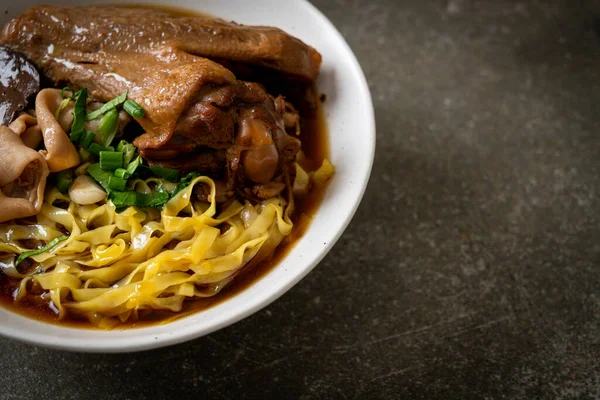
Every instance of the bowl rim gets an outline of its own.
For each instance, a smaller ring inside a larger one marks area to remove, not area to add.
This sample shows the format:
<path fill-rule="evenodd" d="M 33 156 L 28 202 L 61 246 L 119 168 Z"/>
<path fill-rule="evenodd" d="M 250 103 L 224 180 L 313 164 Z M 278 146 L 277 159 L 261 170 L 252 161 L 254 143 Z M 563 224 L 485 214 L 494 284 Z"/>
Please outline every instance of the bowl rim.
<path fill-rule="evenodd" d="M 355 79 L 358 92 L 364 101 L 363 117 L 368 130 L 362 134 L 368 137 L 369 148 L 363 149 L 367 167 L 361 170 L 362 176 L 355 178 L 360 186 L 343 221 L 326 245 L 320 248 L 317 256 L 311 262 L 289 274 L 286 280 L 271 291 L 242 309 L 234 312 L 209 325 L 199 326 L 195 329 L 182 330 L 169 335 L 157 336 L 155 341 L 153 335 L 145 335 L 140 337 L 120 338 L 115 341 L 103 341 L 96 343 L 90 343 L 87 339 L 62 341 L 53 336 L 48 336 L 25 329 L 21 329 L 4 323 L 0 324 L 0 335 L 23 342 L 55 349 L 92 353 L 125 353 L 134 352 L 169 346 L 185 342 L 211 333 L 242 320 L 269 305 L 288 291 L 318 265 L 334 246 L 346 229 L 357 211 L 366 190 L 370 177 L 374 161 L 376 140 L 376 129 L 375 114 L 372 99 L 366 78 L 356 57 L 342 35 L 333 24 L 323 13 L 307 0 L 299 0 L 311 15 L 321 24 L 327 27 L 335 37 L 336 42 L 342 46 L 342 50 L 346 55 L 347 66 Z M 37 324 L 59 326 L 61 330 L 75 330 L 81 332 L 82 328 L 74 328 L 52 324 L 41 321 L 34 320 Z M 129 331 L 138 331 L 149 328 L 137 328 Z M 32 319 L 23 315 L 28 321 Z"/>

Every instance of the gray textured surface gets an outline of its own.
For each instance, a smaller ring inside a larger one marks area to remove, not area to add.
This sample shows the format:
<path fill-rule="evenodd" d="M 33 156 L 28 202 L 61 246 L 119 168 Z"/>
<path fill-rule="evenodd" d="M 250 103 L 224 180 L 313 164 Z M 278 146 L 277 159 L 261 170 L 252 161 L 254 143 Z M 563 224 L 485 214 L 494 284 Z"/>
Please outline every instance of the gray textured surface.
<path fill-rule="evenodd" d="M 361 61 L 374 95 L 378 127 L 378 147 L 372 180 L 355 220 L 332 252 L 313 273 L 271 307 L 238 324 L 204 338 L 171 348 L 131 355 L 88 355 L 61 353 L 0 339 L 0 398 L 154 398 L 158 397 L 352 399 L 516 398 L 597 399 L 600 388 L 600 204 L 600 100 L 600 40 L 594 29 L 600 10 L 596 1 L 435 0 L 358 2 L 318 0 L 317 5 L 340 28 Z"/>

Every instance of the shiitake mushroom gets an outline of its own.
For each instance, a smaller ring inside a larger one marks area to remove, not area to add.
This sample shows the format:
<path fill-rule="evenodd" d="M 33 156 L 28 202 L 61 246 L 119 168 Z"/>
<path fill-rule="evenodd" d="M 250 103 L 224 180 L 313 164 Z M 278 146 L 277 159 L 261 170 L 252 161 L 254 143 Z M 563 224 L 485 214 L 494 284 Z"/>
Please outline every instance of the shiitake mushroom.
<path fill-rule="evenodd" d="M 4 46 L 0 46 L 0 126 L 6 126 L 13 121 L 17 113 L 25 108 L 31 99 L 40 89 L 40 76 L 34 65 L 22 54 L 15 52 Z"/>

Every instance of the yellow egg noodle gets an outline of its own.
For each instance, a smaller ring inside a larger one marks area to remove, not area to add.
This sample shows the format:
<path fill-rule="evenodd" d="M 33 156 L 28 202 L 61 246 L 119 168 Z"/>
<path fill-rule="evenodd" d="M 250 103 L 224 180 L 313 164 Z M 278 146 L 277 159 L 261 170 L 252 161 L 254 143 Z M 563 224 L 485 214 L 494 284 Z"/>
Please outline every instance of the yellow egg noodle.
<path fill-rule="evenodd" d="M 26 295 L 31 280 L 47 291 L 61 318 L 70 312 L 87 316 L 92 322 L 101 327 L 108 327 L 117 323 L 116 316 L 123 322 L 139 310 L 147 308 L 180 311 L 185 298 L 213 296 L 245 265 L 253 258 L 268 240 L 275 247 L 293 228 L 288 214 L 293 206 L 281 197 L 267 200 L 255 206 L 234 201 L 216 216 L 215 183 L 209 177 L 200 177 L 169 201 L 161 212 L 133 207 L 117 212 L 111 202 L 98 206 L 81 206 L 74 203 L 55 189 L 50 190 L 34 225 L 0 225 L 0 252 L 19 253 L 29 250 L 10 243 L 17 240 L 38 239 L 48 242 L 63 234 L 58 227 L 62 226 L 70 232 L 69 237 L 49 251 L 32 257 L 39 265 L 37 270 L 25 275 L 19 274 L 15 268 L 6 268 L 5 272 L 10 276 L 22 279 L 16 301 Z M 211 203 L 192 202 L 192 188 L 200 182 L 211 187 Z M 54 203 L 67 203 L 67 208 L 56 207 Z M 222 234 L 220 226 L 228 226 Z"/>
<path fill-rule="evenodd" d="M 255 205 L 232 200 L 217 216 L 216 187 L 212 179 L 202 175 L 170 200 L 163 209 L 129 207 L 119 212 L 111 202 L 91 205 L 78 205 L 54 188 L 48 189 L 40 212 L 36 217 L 37 223 L 28 225 L 0 224 L 0 253 L 10 253 L 10 260 L 2 261 L 4 274 L 21 280 L 15 301 L 23 299 L 34 282 L 47 292 L 61 320 L 69 313 L 85 316 L 95 325 L 102 328 L 112 328 L 120 322 L 137 319 L 139 310 L 159 309 L 177 312 L 181 310 L 185 299 L 208 297 L 215 295 L 232 280 L 239 271 L 251 261 L 256 263 L 269 256 L 294 227 L 290 218 L 294 207 L 293 196 L 272 198 Z M 46 252 L 30 257 L 36 262 L 36 269 L 23 275 L 14 266 L 14 255 L 31 250 L 19 246 L 21 240 L 36 239 L 47 243 L 63 235 L 65 230 L 69 232 L 68 238 Z M 296 162 L 296 176 L 294 190 L 299 186 L 308 186 L 309 179 L 316 185 L 324 184 L 334 173 L 333 166 L 325 159 L 322 166 L 317 172 L 306 173 Z M 207 184 L 210 188 L 209 204 L 193 200 L 192 190 L 196 184 Z M 136 191 L 149 193 L 153 182 L 152 178 L 132 182 Z M 307 188 L 301 187 L 299 192 L 305 192 Z"/>

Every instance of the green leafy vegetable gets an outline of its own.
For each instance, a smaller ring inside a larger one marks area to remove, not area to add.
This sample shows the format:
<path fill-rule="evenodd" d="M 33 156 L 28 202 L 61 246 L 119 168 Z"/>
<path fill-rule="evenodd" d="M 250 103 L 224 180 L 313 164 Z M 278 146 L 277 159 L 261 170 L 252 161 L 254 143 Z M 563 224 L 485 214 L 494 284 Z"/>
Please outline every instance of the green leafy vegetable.
<path fill-rule="evenodd" d="M 175 182 L 178 180 L 179 176 L 179 171 L 176 169 L 169 168 L 158 166 L 150 166 L 150 170 L 158 177 L 165 179 L 169 181 Z"/>
<path fill-rule="evenodd" d="M 100 184 L 108 194 L 108 199 L 112 201 L 115 206 L 119 208 L 131 206 L 144 207 L 152 207 L 161 208 L 173 197 L 188 186 L 195 179 L 202 174 L 194 172 L 188 174 L 178 181 L 176 188 L 171 191 L 166 190 L 161 182 L 153 193 L 140 193 L 130 190 L 126 190 L 126 183 L 129 178 L 134 175 L 143 177 L 155 175 L 170 181 L 177 182 L 179 176 L 179 172 L 173 169 L 158 167 L 149 167 L 143 166 L 143 161 L 141 157 L 137 156 L 134 160 L 128 163 L 126 167 L 117 168 L 114 172 L 103 169 L 100 163 L 91 164 L 87 169 L 88 174 Z M 128 147 L 129 143 L 121 141 L 117 147 L 121 152 Z M 93 143 L 89 151 L 93 153 Z"/>
<path fill-rule="evenodd" d="M 119 105 L 126 101 L 128 92 L 126 90 L 124 93 L 106 103 L 98 109 L 90 113 L 86 116 L 86 120 L 89 121 L 97 118 L 111 110 L 115 109 Z"/>
<path fill-rule="evenodd" d="M 102 118 L 98 126 L 98 132 L 100 136 L 100 140 L 101 144 L 105 147 L 109 146 L 113 140 L 117 132 L 119 123 L 118 112 L 115 108 L 111 108 Z"/>
<path fill-rule="evenodd" d="M 99 163 L 95 163 L 88 166 L 87 171 L 90 176 L 94 179 L 108 192 L 110 192 L 108 185 L 108 181 L 112 173 L 108 172 L 102 170 Z"/>
<path fill-rule="evenodd" d="M 140 118 L 144 117 L 145 113 L 145 110 L 136 102 L 132 100 L 126 100 L 123 105 L 123 109 L 133 117 L 136 118 Z"/>
<path fill-rule="evenodd" d="M 50 242 L 45 246 L 39 249 L 25 252 L 21 253 L 17 259 L 15 263 L 15 267 L 27 258 L 40 254 L 49 250 L 56 246 L 60 242 L 69 238 L 66 236 L 61 236 L 56 238 Z"/>
<path fill-rule="evenodd" d="M 176 188 L 171 192 L 171 196 L 175 197 L 174 196 L 191 184 L 192 181 L 198 177 L 202 175 L 201 174 L 197 172 L 190 172 L 184 177 L 180 180 Z"/>
<path fill-rule="evenodd" d="M 63 194 L 67 193 L 73 181 L 73 174 L 72 170 L 69 169 L 58 172 L 56 175 L 56 188 Z"/>
<path fill-rule="evenodd" d="M 110 190 L 117 191 L 125 191 L 127 182 L 127 180 L 118 177 L 114 175 L 113 175 L 109 177 L 108 182 L 108 186 Z"/>
<path fill-rule="evenodd" d="M 147 194 L 143 193 L 138 193 L 134 191 L 116 192 L 113 193 L 111 199 L 116 207 L 134 206 L 141 207 L 153 207 L 160 208 L 169 201 L 170 197 L 169 193 L 166 190 L 162 189 L 156 192 Z"/>
<path fill-rule="evenodd" d="M 82 136 L 80 140 L 80 146 L 85 149 L 89 148 L 89 147 L 93 142 L 95 135 L 93 132 L 89 131 L 86 130 Z"/>
<path fill-rule="evenodd" d="M 138 205 L 138 200 L 140 193 L 133 191 L 115 191 L 111 193 L 110 199 L 117 208 L 121 208 L 131 206 L 135 206 L 142 207 L 142 205 Z"/>
<path fill-rule="evenodd" d="M 84 132 L 84 127 L 86 111 L 87 89 L 84 88 L 75 94 L 76 98 L 73 112 L 74 120 L 71 129 L 70 137 L 71 141 L 77 143 L 81 138 Z"/>

